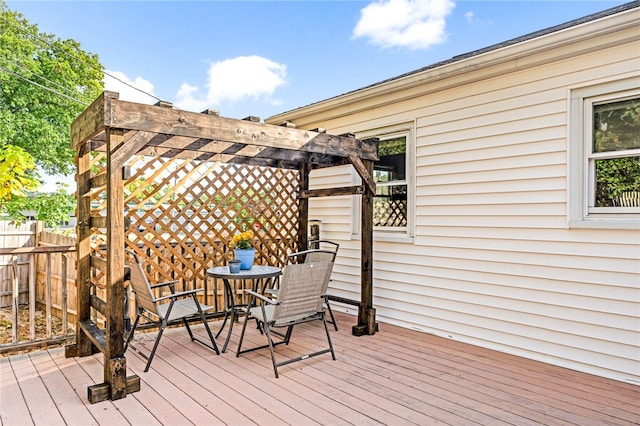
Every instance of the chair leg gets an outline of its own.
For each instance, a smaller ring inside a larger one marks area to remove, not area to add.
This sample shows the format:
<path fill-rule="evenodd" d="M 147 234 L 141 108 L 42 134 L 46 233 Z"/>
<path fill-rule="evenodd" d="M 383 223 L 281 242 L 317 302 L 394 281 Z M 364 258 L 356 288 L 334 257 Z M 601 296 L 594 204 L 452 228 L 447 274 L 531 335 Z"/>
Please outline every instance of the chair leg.
<path fill-rule="evenodd" d="M 268 324 L 264 324 L 265 334 L 267 338 L 270 351 L 271 355 L 272 363 L 275 375 L 275 378 L 278 378 L 279 376 L 277 368 L 277 362 L 276 362 L 274 346 L 271 336 L 271 328 Z M 287 333 L 288 334 L 290 333 L 291 327 L 290 327 Z"/>
<path fill-rule="evenodd" d="M 205 316 L 194 294 L 193 297 L 195 303 L 200 317 L 204 325 L 210 340 L 211 341 L 211 345 L 204 341 L 196 337 L 193 333 L 188 323 L 187 318 L 182 318 L 184 324 L 192 341 L 195 341 L 214 350 L 218 356 L 220 352 L 218 348 Z"/>
<path fill-rule="evenodd" d="M 183 318 L 183 322 L 189 334 L 191 340 L 199 343 L 214 350 L 218 356 L 220 352 L 215 341 L 213 334 L 206 320 L 204 313 L 200 310 L 200 317 L 204 325 L 208 335 L 211 342 L 210 344 L 196 337 L 193 333 L 190 327 L 186 318 Z"/>
<path fill-rule="evenodd" d="M 146 373 L 149 369 L 152 361 L 155 355 L 156 350 L 158 346 L 167 323 L 165 319 L 164 318 L 161 322 L 159 331 L 152 350 L 149 356 L 148 357 L 148 361 L 144 370 Z"/>
<path fill-rule="evenodd" d="M 184 325 L 189 335 L 191 341 L 195 341 L 196 339 L 190 327 L 186 318 L 182 318 L 183 325 Z"/>
<path fill-rule="evenodd" d="M 135 330 L 139 322 L 139 320 L 141 316 L 141 312 L 138 312 L 135 319 L 134 323 L 128 333 L 125 340 L 125 343 L 123 353 L 124 351 L 125 353 L 128 348 L 130 341 L 133 339 Z"/>
<path fill-rule="evenodd" d="M 336 358 L 332 343 L 330 336 L 329 330 L 326 319 L 324 313 L 322 313 L 322 319 L 327 337 L 329 345 L 330 350 L 333 360 L 336 360 Z"/>
<path fill-rule="evenodd" d="M 287 327 L 287 330 L 283 338 L 285 345 L 288 345 L 292 334 L 293 328 L 295 326 L 291 325 Z"/>
<path fill-rule="evenodd" d="M 331 319 L 330 323 L 332 323 L 335 329 L 335 331 L 338 331 L 338 328 L 337 323 L 333 314 L 331 307 L 329 303 L 329 299 L 327 295 L 324 296 L 325 300 L 325 304 L 329 313 Z"/>
<path fill-rule="evenodd" d="M 247 314 L 244 321 L 240 336 L 239 338 L 238 347 L 236 351 L 236 357 L 239 357 L 241 353 L 241 349 L 246 329 L 246 326 L 249 319 L 250 313 L 247 313 Z M 232 320 L 233 322 L 233 318 L 232 316 Z"/>
<path fill-rule="evenodd" d="M 206 318 L 203 312 L 201 312 L 201 317 L 208 335 L 212 344 L 213 348 L 215 351 L 218 356 L 220 352 L 215 341 L 215 339 L 206 319 Z"/>

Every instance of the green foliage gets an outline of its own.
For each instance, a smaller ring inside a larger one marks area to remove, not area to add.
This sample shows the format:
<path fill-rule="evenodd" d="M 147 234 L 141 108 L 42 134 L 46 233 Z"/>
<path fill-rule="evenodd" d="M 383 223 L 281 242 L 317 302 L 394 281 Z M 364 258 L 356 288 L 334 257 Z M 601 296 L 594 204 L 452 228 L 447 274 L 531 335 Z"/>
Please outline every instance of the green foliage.
<path fill-rule="evenodd" d="M 0 147 L 11 144 L 22 148 L 33 156 L 35 163 L 51 174 L 68 174 L 72 172 L 74 152 L 70 149 L 70 124 L 103 90 L 103 68 L 95 54 L 84 52 L 75 40 L 60 40 L 51 34 L 40 33 L 36 25 L 30 24 L 22 15 L 7 8 L 4 1 L 0 0 Z"/>
<path fill-rule="evenodd" d="M 379 146 L 379 154 L 382 158 L 382 156 L 386 156 L 398 154 L 404 154 L 406 151 L 406 137 L 402 136 L 397 138 L 386 140 L 380 141 Z"/>
<path fill-rule="evenodd" d="M 167 187 L 159 187 L 157 183 L 152 181 L 148 181 L 144 178 L 139 178 L 128 183 L 125 187 L 125 197 L 129 197 L 130 195 L 139 190 L 139 188 L 144 187 L 144 189 L 139 192 L 137 198 L 143 198 L 148 202 L 152 201 L 157 202 L 163 199 L 166 201 L 167 196 L 169 193 L 171 188 Z"/>
<path fill-rule="evenodd" d="M 30 194 L 29 196 L 17 197 L 12 198 L 11 201 L 4 204 L 3 208 L 10 220 L 20 225 L 31 218 L 25 215 L 25 212 L 33 212 L 34 219 L 44 221 L 46 227 L 57 227 L 60 223 L 68 220 L 70 215 L 74 212 L 75 204 L 75 199 L 73 195 L 67 193 L 64 185 L 59 185 L 58 191 L 54 193 L 44 194 Z"/>
<path fill-rule="evenodd" d="M 32 157 L 26 152 L 22 148 L 11 145 L 0 147 L 0 209 L 6 202 L 10 202 L 14 197 L 24 197 L 24 190 L 35 190 L 40 184 L 34 172 L 34 162 Z"/>
<path fill-rule="evenodd" d="M 594 106 L 594 152 L 615 151 L 640 148 L 640 98 L 636 98 Z"/>
<path fill-rule="evenodd" d="M 640 149 L 640 98 L 633 98 L 625 100 L 598 105 L 594 107 L 593 150 L 598 153 Z M 640 155 L 622 157 L 596 160 L 597 204 L 602 206 L 611 205 L 611 201 L 619 197 L 625 191 L 640 191 Z"/>
<path fill-rule="evenodd" d="M 610 199 L 614 199 L 620 196 L 621 193 L 627 191 L 640 191 L 640 157 L 630 157 L 626 158 L 616 158 L 596 161 L 596 167 L 597 183 L 604 188 L 606 196 Z"/>

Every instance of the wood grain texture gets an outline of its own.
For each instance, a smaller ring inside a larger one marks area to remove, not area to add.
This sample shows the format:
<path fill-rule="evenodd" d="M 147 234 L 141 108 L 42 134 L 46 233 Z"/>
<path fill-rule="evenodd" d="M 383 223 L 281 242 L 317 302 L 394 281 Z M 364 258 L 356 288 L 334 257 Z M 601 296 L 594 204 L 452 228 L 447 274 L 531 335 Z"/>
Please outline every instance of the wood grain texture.
<path fill-rule="evenodd" d="M 582 373 L 386 324 L 379 324 L 380 331 L 372 336 L 354 337 L 347 331 L 356 318 L 337 312 L 340 331 L 331 333 L 338 360 L 324 355 L 281 367 L 279 380 L 274 378 L 268 350 L 235 356 L 240 326 L 236 327 L 228 352 L 218 357 L 209 349 L 191 341 L 183 329 L 167 329 L 149 372 L 143 373 L 145 361 L 133 352 L 127 352 L 127 368 L 141 376 L 141 390 L 120 400 L 89 404 L 86 397 L 86 385 L 100 380 L 103 368 L 101 356 L 65 359 L 61 348 L 0 359 L 2 374 L 0 393 L 0 412 L 3 424 L 138 424 L 162 425 L 185 424 L 282 425 L 286 424 L 377 425 L 385 424 L 402 425 L 446 424 L 451 425 L 640 425 L 640 387 Z M 277 347 L 277 354 L 288 356 L 305 353 L 317 346 L 324 332 L 321 325 L 311 323 L 295 327 L 290 345 Z M 265 337 L 252 327 L 247 328 L 248 344 L 264 343 Z M 148 349 L 153 343 L 155 334 L 139 334 L 136 343 Z M 204 327 L 193 327 L 197 334 L 204 336 Z"/>

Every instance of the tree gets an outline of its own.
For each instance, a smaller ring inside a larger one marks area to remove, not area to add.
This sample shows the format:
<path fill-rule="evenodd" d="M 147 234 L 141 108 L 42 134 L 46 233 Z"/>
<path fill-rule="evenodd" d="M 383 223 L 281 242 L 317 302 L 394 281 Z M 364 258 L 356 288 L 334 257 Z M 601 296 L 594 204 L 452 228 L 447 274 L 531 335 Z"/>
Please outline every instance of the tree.
<path fill-rule="evenodd" d="M 14 197 L 25 197 L 24 190 L 34 190 L 41 184 L 36 180 L 30 174 L 34 167 L 33 158 L 22 149 L 13 145 L 9 145 L 0 151 L 0 207 L 2 207 L 7 203 L 11 202 Z"/>
<path fill-rule="evenodd" d="M 65 186 L 60 186 L 55 193 L 45 194 L 40 194 L 37 196 L 29 196 L 13 198 L 11 202 L 6 203 L 4 207 L 9 219 L 17 224 L 21 224 L 28 219 L 32 219 L 44 221 L 46 227 L 51 228 L 56 228 L 62 223 L 69 220 L 70 214 L 74 211 L 75 203 L 75 199 L 73 195 L 67 193 Z"/>
<path fill-rule="evenodd" d="M 28 219 L 32 219 L 44 221 L 46 227 L 56 227 L 61 223 L 68 220 L 75 207 L 75 198 L 66 192 L 66 186 L 59 186 L 55 193 L 47 194 L 38 194 L 26 192 L 35 190 L 41 183 L 32 176 L 32 172 L 35 166 L 32 157 L 21 148 L 12 145 L 8 145 L 0 150 L 0 212 L 5 213 L 10 220 L 17 224 L 21 224 Z"/>
<path fill-rule="evenodd" d="M 640 156 L 636 153 L 640 146 L 640 98 L 634 98 L 621 101 L 597 105 L 594 110 L 593 132 L 594 136 L 594 151 L 598 153 L 619 152 L 629 152 L 630 154 L 620 157 L 599 159 L 595 162 L 596 170 L 596 206 L 601 207 L 617 205 L 618 199 L 623 193 L 640 191 Z"/>
<path fill-rule="evenodd" d="M 48 173 L 69 175 L 73 170 L 74 153 L 70 146 L 70 127 L 72 122 L 103 90 L 103 68 L 95 54 L 84 52 L 75 40 L 62 40 L 51 34 L 40 33 L 37 26 L 29 23 L 21 14 L 8 10 L 4 2 L 0 0 L 0 150 L 9 145 L 19 146 L 32 156 L 36 164 Z"/>

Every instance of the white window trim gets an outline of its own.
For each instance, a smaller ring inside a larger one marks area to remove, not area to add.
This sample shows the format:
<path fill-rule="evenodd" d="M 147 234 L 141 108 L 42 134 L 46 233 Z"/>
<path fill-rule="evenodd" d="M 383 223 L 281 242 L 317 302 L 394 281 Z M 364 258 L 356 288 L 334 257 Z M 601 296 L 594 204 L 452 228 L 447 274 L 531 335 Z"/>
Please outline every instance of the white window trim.
<path fill-rule="evenodd" d="M 406 136 L 406 158 L 407 158 L 405 179 L 407 187 L 407 227 L 385 229 L 379 228 L 374 228 L 373 234 L 374 240 L 398 242 L 413 242 L 415 219 L 415 121 L 411 122 L 405 122 L 394 125 L 354 132 L 358 139 L 377 138 L 384 139 L 403 136 Z M 360 197 L 354 197 L 352 207 L 353 213 L 353 238 L 358 239 L 361 235 L 361 202 Z M 361 184 L 361 180 L 354 170 L 352 173 L 352 181 L 354 185 Z"/>
<path fill-rule="evenodd" d="M 640 94 L 640 76 L 591 86 L 574 89 L 569 92 L 569 108 L 568 173 L 568 228 L 632 229 L 640 229 L 640 214 L 633 209 L 588 207 L 593 203 L 594 189 L 590 177 L 594 172 L 590 168 L 589 158 L 597 154 L 591 154 L 592 128 L 592 104 L 608 100 L 613 101 L 633 95 Z M 622 156 L 626 153 L 621 150 L 618 154 Z"/>

